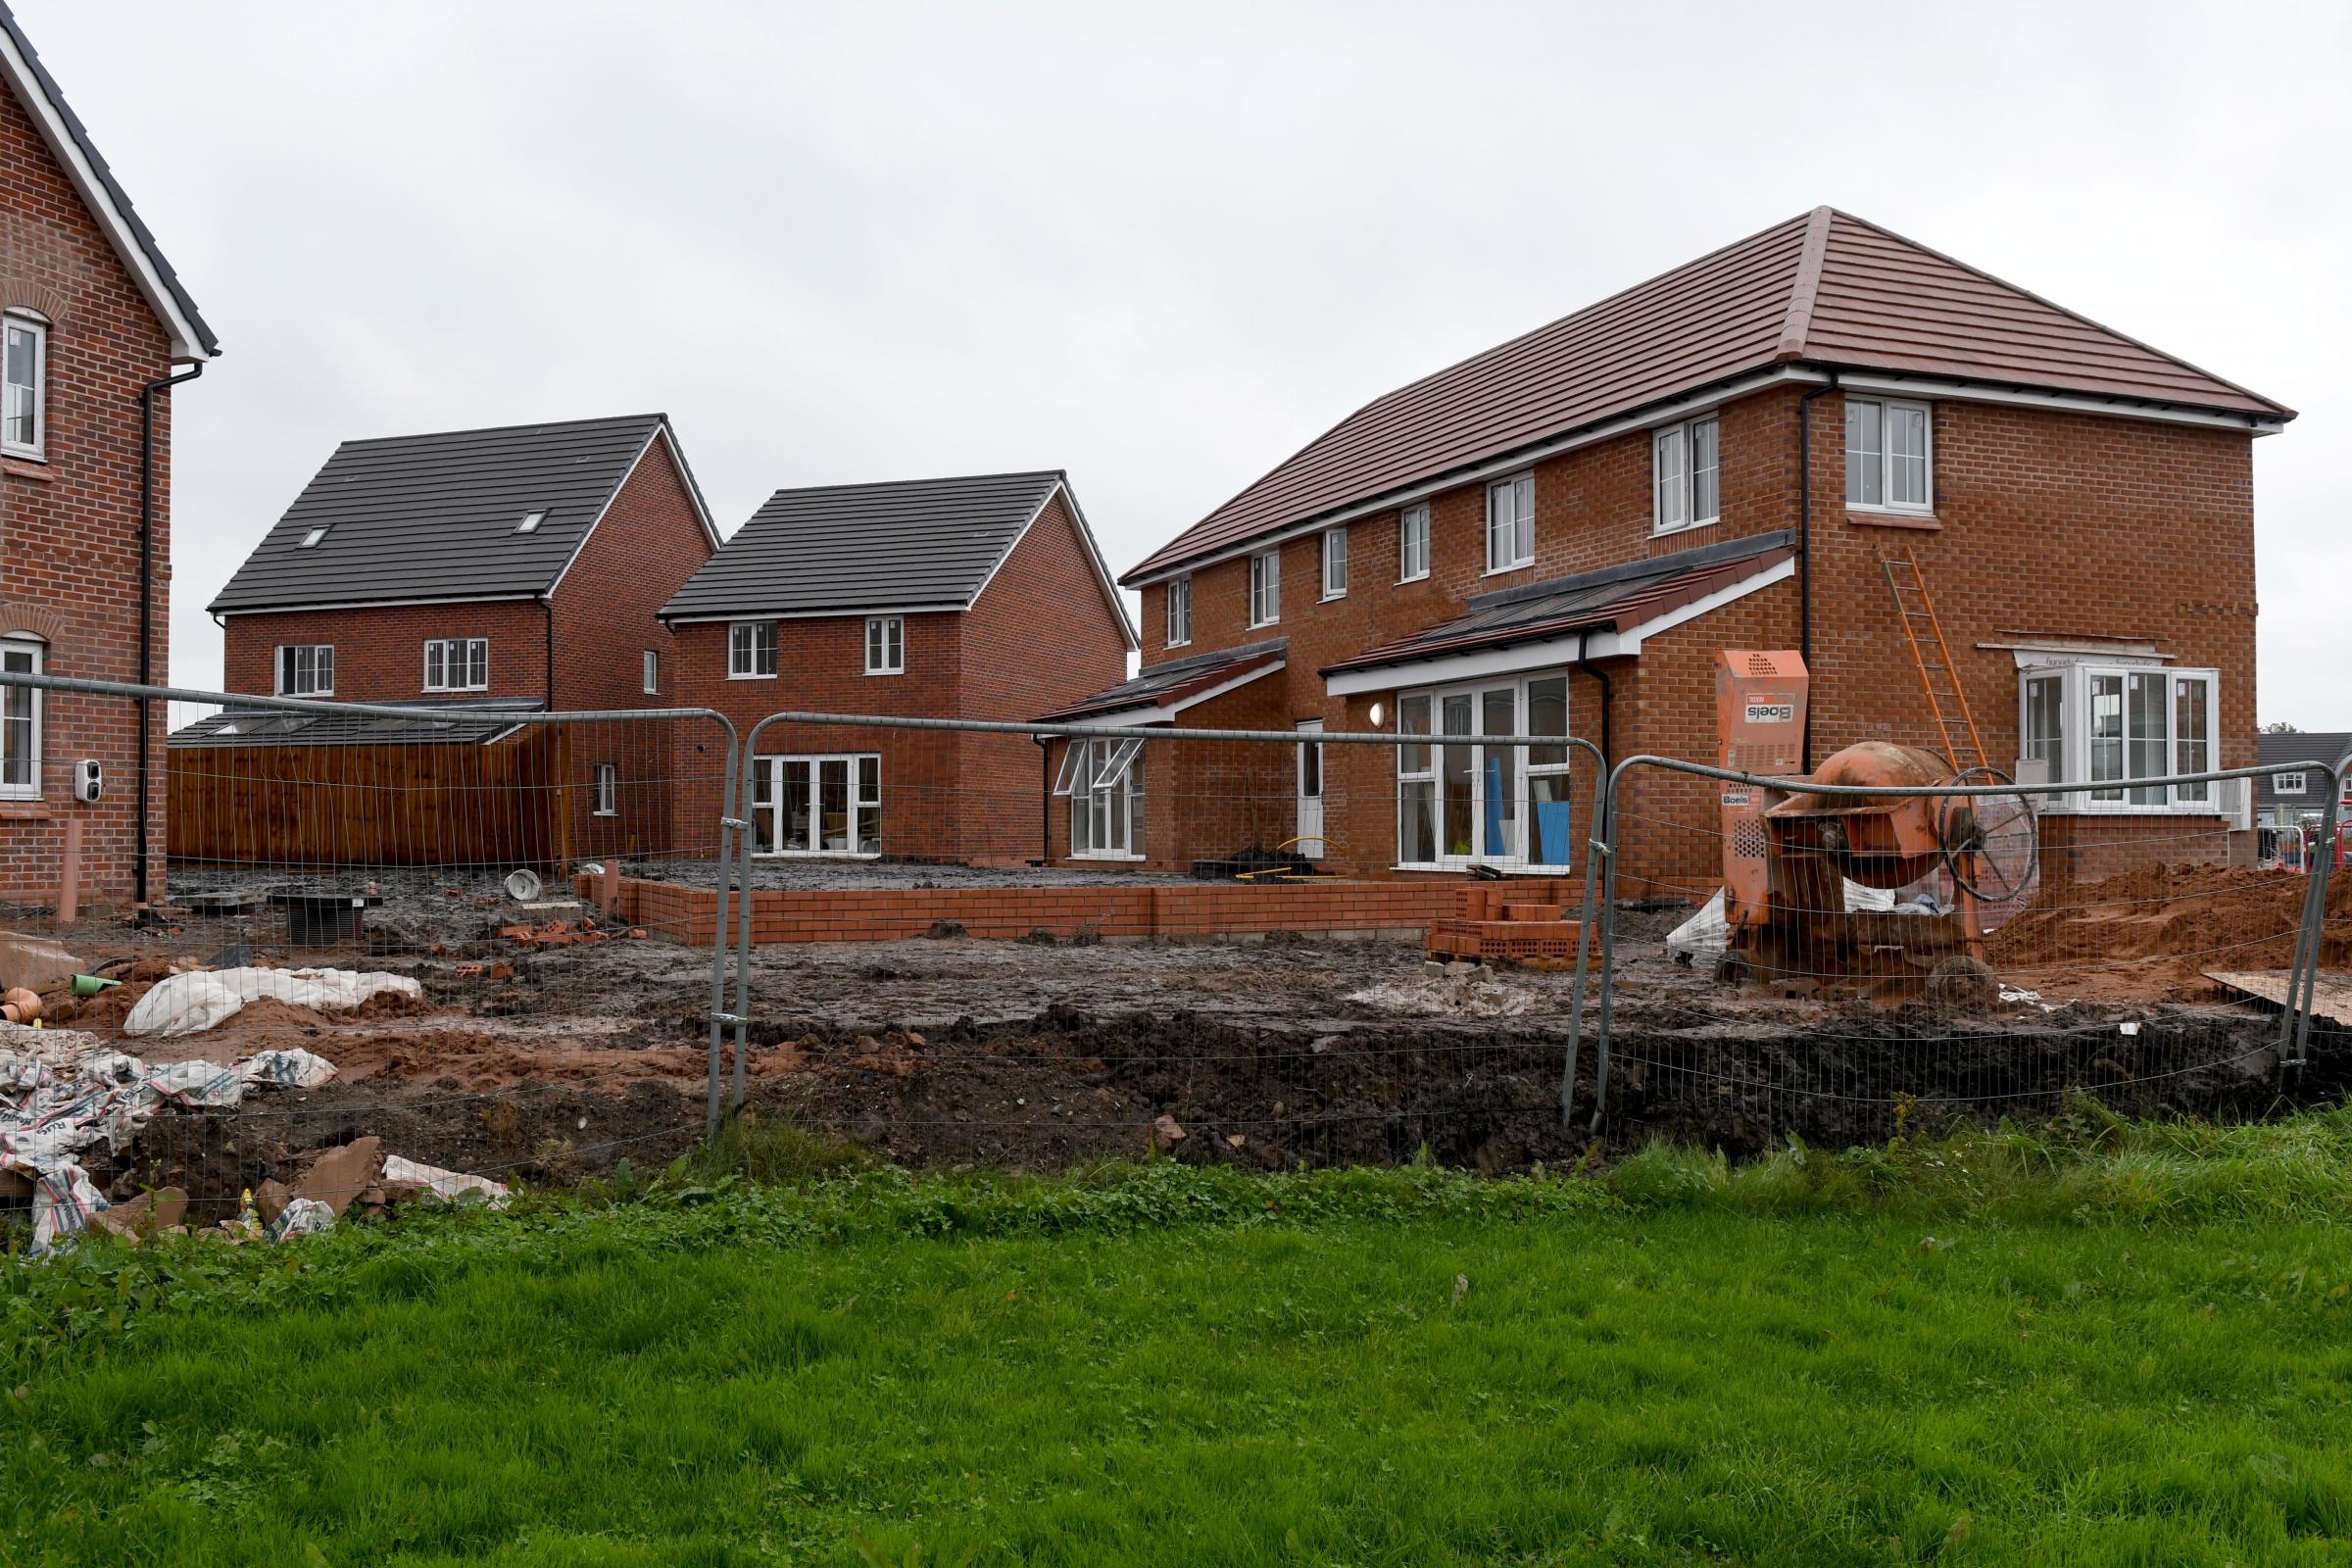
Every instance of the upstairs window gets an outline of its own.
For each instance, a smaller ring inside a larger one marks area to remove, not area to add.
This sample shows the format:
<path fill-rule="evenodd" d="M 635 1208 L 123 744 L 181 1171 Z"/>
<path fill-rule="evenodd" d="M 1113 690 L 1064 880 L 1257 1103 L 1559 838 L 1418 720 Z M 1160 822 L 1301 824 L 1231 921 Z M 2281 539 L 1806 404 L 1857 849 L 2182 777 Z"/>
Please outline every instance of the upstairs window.
<path fill-rule="evenodd" d="M 1931 407 L 1925 403 L 1847 398 L 1847 506 L 1861 509 L 1920 514 L 1933 512 Z"/>
<path fill-rule="evenodd" d="M 905 632 L 903 616 L 868 617 L 865 624 L 865 674 L 902 674 L 905 669 Z"/>
<path fill-rule="evenodd" d="M 1253 628 L 1277 623 L 1280 612 L 1280 557 L 1278 549 L 1251 556 L 1250 563 L 1250 625 Z"/>
<path fill-rule="evenodd" d="M 428 640 L 424 645 L 423 689 L 428 692 L 476 691 L 487 689 L 487 639 L 477 638 Z"/>
<path fill-rule="evenodd" d="M 317 526 L 308 530 L 299 542 L 297 548 L 306 549 L 316 548 L 323 539 L 328 531 L 325 526 Z"/>
<path fill-rule="evenodd" d="M 2271 776 L 2271 787 L 2274 794 L 2299 796 L 2309 793 L 2308 774 L 2303 770 L 2290 770 L 2277 773 Z"/>
<path fill-rule="evenodd" d="M 4 340 L 5 388 L 0 403 L 0 452 L 36 461 L 44 457 L 46 425 L 45 373 L 47 323 L 29 314 L 10 313 L 5 316 Z"/>
<path fill-rule="evenodd" d="M 0 799 L 21 800 L 39 799 L 41 789 L 43 692 L 27 686 L 0 686 Z M 25 638 L 0 639 L 0 669 L 19 674 L 40 674 L 44 671 L 45 651 L 42 644 Z"/>
<path fill-rule="evenodd" d="M 1657 430 L 1653 442 L 1654 531 L 1664 533 L 1713 522 L 1719 517 L 1719 421 L 1712 416 Z"/>
<path fill-rule="evenodd" d="M 1430 510 L 1425 503 L 1403 509 L 1399 516 L 1399 583 L 1418 580 L 1429 576 L 1431 556 Z"/>
<path fill-rule="evenodd" d="M 642 689 L 645 694 L 658 696 L 660 689 L 660 656 L 658 651 L 649 649 L 642 652 Z"/>
<path fill-rule="evenodd" d="M 514 532 L 525 534 L 537 532 L 547 514 L 545 510 L 535 510 L 525 514 L 515 526 Z"/>
<path fill-rule="evenodd" d="M 334 645 L 280 645 L 276 650 L 276 695 L 294 697 L 326 696 L 333 694 Z"/>
<path fill-rule="evenodd" d="M 731 623 L 729 627 L 729 657 L 728 675 L 730 679 L 772 678 L 777 672 L 776 630 L 772 621 L 744 621 Z"/>
<path fill-rule="evenodd" d="M 1172 579 L 1165 585 L 1166 633 L 1165 646 L 1172 647 L 1187 645 L 1192 641 L 1192 578 L 1188 575 Z"/>
<path fill-rule="evenodd" d="M 1326 530 L 1322 536 L 1322 598 L 1327 601 L 1345 597 L 1348 591 L 1348 536 L 1345 527 Z"/>
<path fill-rule="evenodd" d="M 1534 481 L 1532 473 L 1494 482 L 1488 487 L 1487 571 L 1493 573 L 1531 565 L 1535 556 L 1534 512 Z"/>

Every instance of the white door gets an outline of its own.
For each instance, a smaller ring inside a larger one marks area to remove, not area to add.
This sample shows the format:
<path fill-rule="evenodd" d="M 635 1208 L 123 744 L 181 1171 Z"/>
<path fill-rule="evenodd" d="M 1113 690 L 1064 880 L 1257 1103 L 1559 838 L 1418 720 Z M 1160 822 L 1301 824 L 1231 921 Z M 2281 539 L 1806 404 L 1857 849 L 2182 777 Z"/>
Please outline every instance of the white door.
<path fill-rule="evenodd" d="M 1303 740 L 1298 749 L 1297 781 L 1297 842 L 1293 847 L 1296 854 L 1318 860 L 1325 855 L 1323 808 L 1323 748 L 1319 739 L 1324 727 L 1320 719 L 1298 722 L 1297 728 Z"/>

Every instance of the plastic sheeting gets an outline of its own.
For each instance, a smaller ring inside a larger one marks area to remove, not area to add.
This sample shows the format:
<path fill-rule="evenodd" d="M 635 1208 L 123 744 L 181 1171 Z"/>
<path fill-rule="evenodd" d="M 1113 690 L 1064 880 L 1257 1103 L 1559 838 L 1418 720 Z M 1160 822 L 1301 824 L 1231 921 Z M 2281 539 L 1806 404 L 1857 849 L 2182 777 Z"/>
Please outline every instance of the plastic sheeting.
<path fill-rule="evenodd" d="M 331 1010 L 349 1010 L 387 991 L 415 999 L 422 994 L 418 980 L 385 973 L 327 969 L 285 970 L 246 967 L 175 974 L 156 983 L 137 1003 L 122 1023 L 123 1034 L 134 1037 L 182 1035 L 211 1029 L 254 1001 L 270 998 L 295 1005 Z"/>

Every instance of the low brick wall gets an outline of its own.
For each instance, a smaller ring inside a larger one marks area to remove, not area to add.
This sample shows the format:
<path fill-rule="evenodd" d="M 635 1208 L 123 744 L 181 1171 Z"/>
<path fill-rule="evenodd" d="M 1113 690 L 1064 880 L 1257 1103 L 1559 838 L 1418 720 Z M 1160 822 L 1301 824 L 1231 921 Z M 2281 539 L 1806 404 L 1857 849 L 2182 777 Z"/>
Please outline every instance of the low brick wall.
<path fill-rule="evenodd" d="M 954 921 L 973 938 L 1011 939 L 1042 929 L 1057 937 L 1092 936 L 1107 940 L 1177 940 L 1258 935 L 1279 930 L 1318 937 L 1418 932 L 1455 913 L 1458 879 L 1247 884 L 1143 885 L 1106 878 L 1098 886 L 760 891 L 753 894 L 753 940 L 759 944 L 888 941 L 924 936 L 939 921 Z M 620 877 L 613 915 L 669 940 L 705 947 L 714 941 L 719 906 L 716 890 Z M 1581 885 L 1552 878 L 1509 882 L 1514 902 L 1562 904 L 1581 901 Z M 601 891 L 596 878 L 575 877 L 576 895 L 593 903 Z"/>

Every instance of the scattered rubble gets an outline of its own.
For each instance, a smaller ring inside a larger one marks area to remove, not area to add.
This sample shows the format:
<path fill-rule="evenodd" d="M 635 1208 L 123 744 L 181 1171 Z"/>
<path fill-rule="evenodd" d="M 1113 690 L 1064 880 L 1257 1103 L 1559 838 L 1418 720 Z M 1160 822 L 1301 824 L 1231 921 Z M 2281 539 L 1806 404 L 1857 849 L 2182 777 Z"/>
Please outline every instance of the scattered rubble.
<path fill-rule="evenodd" d="M 645 940 L 648 934 L 644 928 L 638 927 L 611 930 L 600 927 L 592 917 L 584 917 L 577 922 L 556 919 L 537 925 L 519 923 L 501 926 L 498 934 L 504 939 L 533 947 L 547 947 L 624 940 Z"/>
<path fill-rule="evenodd" d="M 1386 981 L 1347 994 L 1346 1001 L 1389 1013 L 1409 1016 L 1496 1018 L 1521 1016 L 1533 1010 L 1538 999 L 1532 991 L 1492 978 L 1483 971 L 1464 969 L 1460 972 L 1426 974 L 1417 978 Z"/>

